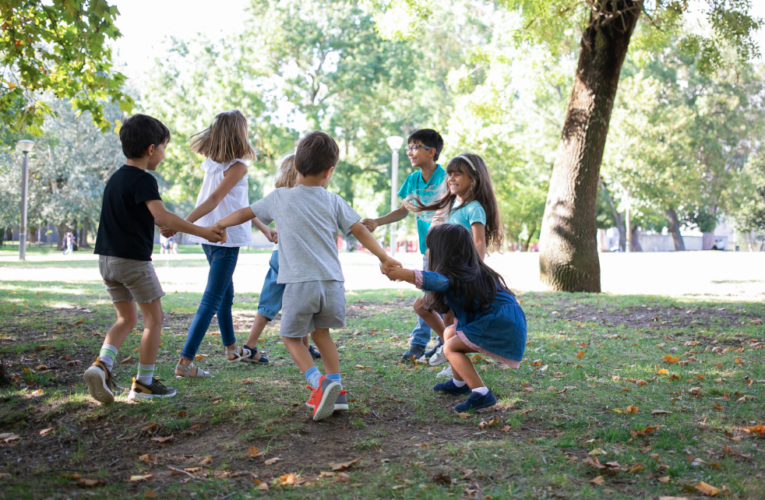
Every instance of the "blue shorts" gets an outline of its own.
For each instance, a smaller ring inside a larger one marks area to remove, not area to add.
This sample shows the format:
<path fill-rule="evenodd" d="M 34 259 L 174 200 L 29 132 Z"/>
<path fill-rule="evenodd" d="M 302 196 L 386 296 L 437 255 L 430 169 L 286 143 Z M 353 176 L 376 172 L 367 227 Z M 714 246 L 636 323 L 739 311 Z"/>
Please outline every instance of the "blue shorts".
<path fill-rule="evenodd" d="M 279 313 L 282 307 L 282 301 L 285 288 L 285 284 L 278 284 L 277 281 L 279 267 L 278 258 L 278 250 L 273 250 L 269 263 L 270 268 L 266 276 L 259 298 L 258 313 L 271 320 Z"/>

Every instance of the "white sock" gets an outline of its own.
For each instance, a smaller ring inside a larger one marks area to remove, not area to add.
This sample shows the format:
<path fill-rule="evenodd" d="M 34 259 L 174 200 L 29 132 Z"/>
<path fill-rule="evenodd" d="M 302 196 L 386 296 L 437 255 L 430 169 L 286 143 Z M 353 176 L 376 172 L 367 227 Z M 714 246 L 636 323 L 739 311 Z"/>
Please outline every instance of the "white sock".
<path fill-rule="evenodd" d="M 101 348 L 99 357 L 100 357 L 102 363 L 111 371 L 113 367 L 113 362 L 116 357 L 118 352 L 117 348 L 113 346 L 108 344 L 104 344 Z"/>
<path fill-rule="evenodd" d="M 481 396 L 485 396 L 489 391 L 487 387 L 483 386 L 478 388 L 472 389 L 472 392 L 476 392 L 480 394 Z"/>
<path fill-rule="evenodd" d="M 150 365 L 144 364 L 139 363 L 138 371 L 136 379 L 138 381 L 146 386 L 151 385 L 155 366 L 154 364 Z"/>
<path fill-rule="evenodd" d="M 452 381 L 455 386 L 459 388 L 460 388 L 466 385 L 466 382 L 457 380 L 454 378 L 452 378 Z"/>

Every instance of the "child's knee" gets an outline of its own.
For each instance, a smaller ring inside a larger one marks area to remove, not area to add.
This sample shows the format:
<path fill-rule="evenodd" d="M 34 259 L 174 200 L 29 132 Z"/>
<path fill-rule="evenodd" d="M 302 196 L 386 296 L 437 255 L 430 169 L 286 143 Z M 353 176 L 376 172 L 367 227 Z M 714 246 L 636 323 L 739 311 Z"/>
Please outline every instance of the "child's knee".
<path fill-rule="evenodd" d="M 422 306 L 422 298 L 417 298 L 419 299 L 416 299 L 413 306 L 414 312 L 418 315 L 422 316 L 423 313 L 426 312 Z"/>

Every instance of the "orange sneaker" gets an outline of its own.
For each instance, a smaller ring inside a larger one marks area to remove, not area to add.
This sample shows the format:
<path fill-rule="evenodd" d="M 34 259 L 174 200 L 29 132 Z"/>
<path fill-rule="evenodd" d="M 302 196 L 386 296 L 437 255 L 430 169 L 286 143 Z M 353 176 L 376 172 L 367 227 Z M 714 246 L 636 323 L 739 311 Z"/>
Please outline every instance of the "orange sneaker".
<path fill-rule="evenodd" d="M 334 411 L 348 411 L 349 409 L 347 398 L 345 390 L 341 390 L 335 402 L 334 407 Z M 305 386 L 312 391 L 309 400 L 305 403 L 307 407 L 313 409 L 315 405 L 314 402 L 314 396 L 315 392 L 313 390 L 310 386 Z"/>
<path fill-rule="evenodd" d="M 335 402 L 341 391 L 341 384 L 322 376 L 319 381 L 318 387 L 313 390 L 309 403 L 313 402 L 313 420 L 318 421 L 327 418 L 334 412 Z"/>

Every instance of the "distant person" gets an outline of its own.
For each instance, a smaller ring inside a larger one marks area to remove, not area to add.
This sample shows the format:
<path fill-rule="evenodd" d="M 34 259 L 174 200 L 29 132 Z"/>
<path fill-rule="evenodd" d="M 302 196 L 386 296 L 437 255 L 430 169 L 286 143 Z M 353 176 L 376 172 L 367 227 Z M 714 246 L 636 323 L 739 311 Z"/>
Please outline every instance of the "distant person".
<path fill-rule="evenodd" d="M 453 311 L 456 319 L 445 331 L 444 351 L 453 369 L 453 376 L 449 381 L 434 385 L 434 391 L 455 396 L 469 395 L 467 400 L 455 406 L 454 410 L 459 413 L 491 407 L 497 403 L 497 399 L 486 386 L 466 354 L 479 352 L 509 367 L 519 368 L 525 349 L 527 334 L 527 326 L 524 312 L 502 277 L 484 263 L 473 241 L 472 235 L 464 226 L 457 224 L 443 224 L 432 228 L 426 239 L 430 255 L 430 271 L 384 268 L 385 273 L 390 280 L 410 282 L 426 292 L 426 302 L 440 312 Z"/>
<path fill-rule="evenodd" d="M 340 264 L 335 239 L 338 229 L 345 235 L 352 234 L 380 260 L 381 265 L 387 268 L 400 267 L 400 263 L 390 258 L 366 228 L 361 224 L 359 215 L 339 196 L 327 190 L 339 158 L 339 149 L 334 139 L 322 132 L 310 132 L 301 139 L 296 150 L 294 164 L 298 174 L 297 185 L 292 188 L 280 188 L 248 207 L 237 211 L 215 224 L 222 229 L 244 223 L 255 217 L 267 224 L 275 220 L 279 231 L 279 267 L 277 283 L 285 284 L 282 303 L 282 318 L 279 332 L 290 355 L 312 389 L 311 395 L 306 405 L 313 409 L 313 421 L 329 417 L 339 405 L 347 405 L 341 379 L 338 351 L 328 329 L 345 327 L 345 300 L 344 278 Z M 326 376 L 322 376 L 302 339 L 310 333 L 321 354 Z"/>
<path fill-rule="evenodd" d="M 170 238 L 166 237 L 164 234 L 160 234 L 160 254 L 164 254 L 169 253 L 171 246 L 170 242 Z"/>
<path fill-rule="evenodd" d="M 68 255 L 72 253 L 73 249 L 73 236 L 71 231 L 67 231 L 64 236 L 63 242 L 63 255 Z"/>
<path fill-rule="evenodd" d="M 248 164 L 255 156 L 255 151 L 249 143 L 247 119 L 238 109 L 217 113 L 211 125 L 191 138 L 191 150 L 207 158 L 200 164 L 204 177 L 195 208 L 186 218 L 187 222 L 208 226 L 236 211 L 249 206 Z M 251 218 L 229 228 L 225 242 L 211 243 L 202 238 L 192 236 L 188 239 L 193 243 L 200 243 L 210 266 L 205 290 L 190 326 L 174 374 L 179 378 L 200 378 L 211 377 L 210 373 L 193 365 L 193 361 L 211 323 L 213 316 L 217 317 L 225 357 L 228 362 L 236 362 L 253 355 L 249 349 L 237 345 L 233 323 L 232 310 L 234 295 L 233 276 L 241 247 L 250 246 L 252 239 L 251 224 L 255 224 L 268 238 L 272 231 L 255 218 Z M 163 231 L 168 237 L 175 233 Z"/>
<path fill-rule="evenodd" d="M 412 133 L 408 138 L 406 151 L 411 164 L 417 170 L 409 175 L 398 192 L 398 196 L 404 199 L 402 205 L 397 209 L 377 219 L 366 219 L 362 221 L 369 231 L 374 231 L 377 227 L 403 220 L 412 209 L 412 201 L 415 197 L 425 204 L 439 200 L 442 196 L 446 173 L 442 167 L 436 163 L 444 146 L 444 141 L 439 133 L 431 129 L 421 129 Z M 402 355 L 402 359 L 408 361 L 419 358 L 424 355 L 429 358 L 436 352 L 438 345 L 426 353 L 425 349 L 431 337 L 431 327 L 418 315 L 418 323 L 413 330 L 409 349 Z M 423 269 L 427 269 L 428 260 L 425 241 L 431 223 L 428 217 L 433 214 L 422 213 L 417 218 L 417 227 L 420 251 L 423 256 Z"/>
<path fill-rule="evenodd" d="M 126 163 L 111 176 L 104 190 L 98 234 L 94 253 L 99 255 L 99 270 L 116 312 L 117 320 L 107 333 L 99 355 L 83 375 L 91 397 L 102 403 L 113 403 L 115 386 L 112 371 L 118 350 L 137 323 L 136 301 L 140 307 L 144 323 L 143 335 L 141 339 L 138 372 L 132 383 L 127 401 L 136 401 L 162 397 L 172 397 L 177 393 L 173 388 L 164 386 L 154 374 L 156 360 L 164 315 L 160 300 L 164 294 L 151 261 L 154 242 L 154 224 L 217 241 L 225 241 L 225 231 L 196 226 L 167 211 L 161 199 L 156 179 L 147 171 L 154 171 L 164 158 L 166 145 L 170 139 L 170 131 L 160 121 L 146 115 L 136 114 L 123 122 L 119 134 Z"/>

